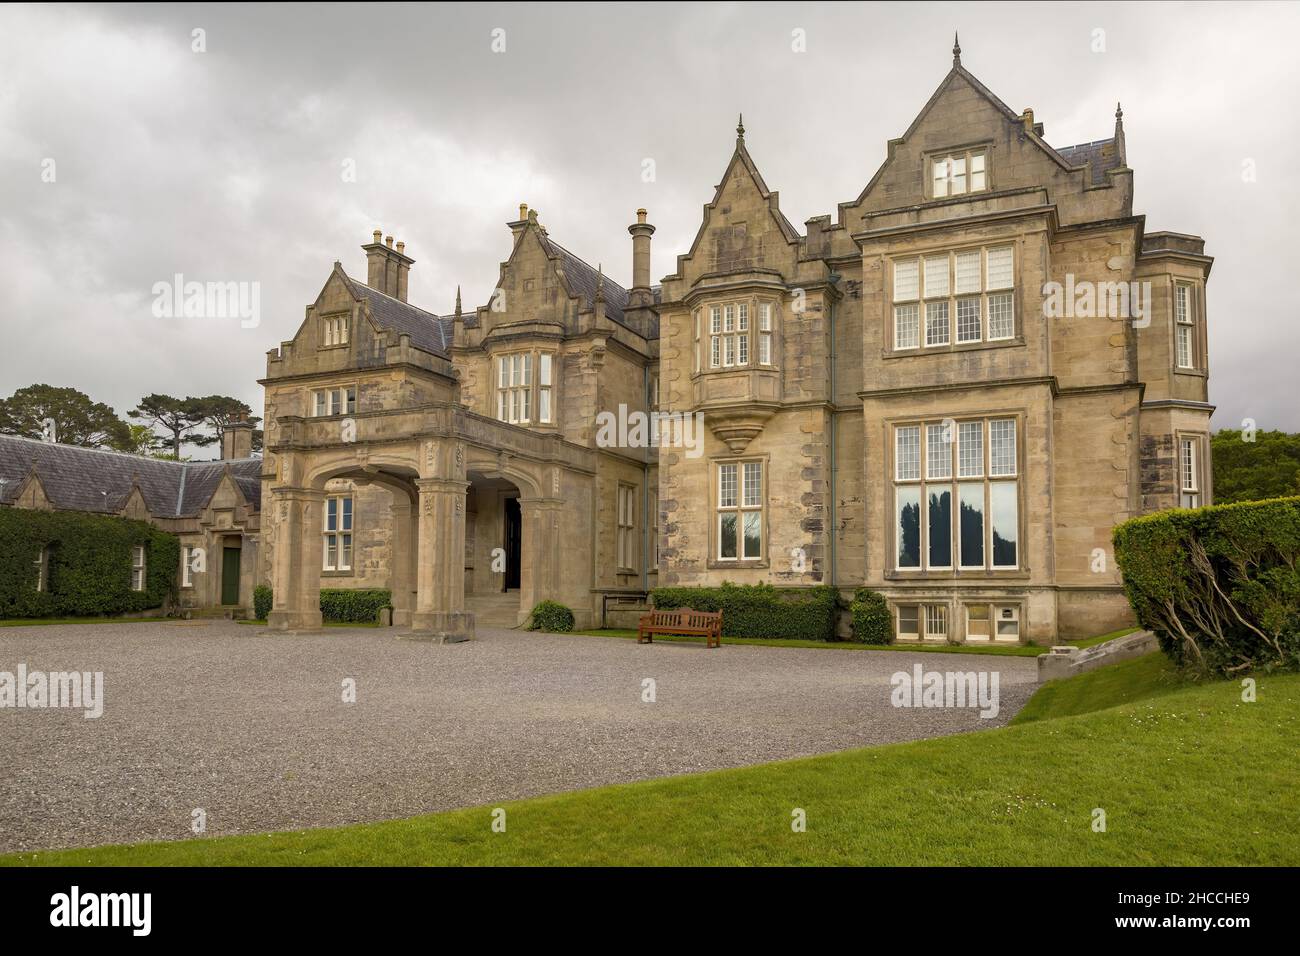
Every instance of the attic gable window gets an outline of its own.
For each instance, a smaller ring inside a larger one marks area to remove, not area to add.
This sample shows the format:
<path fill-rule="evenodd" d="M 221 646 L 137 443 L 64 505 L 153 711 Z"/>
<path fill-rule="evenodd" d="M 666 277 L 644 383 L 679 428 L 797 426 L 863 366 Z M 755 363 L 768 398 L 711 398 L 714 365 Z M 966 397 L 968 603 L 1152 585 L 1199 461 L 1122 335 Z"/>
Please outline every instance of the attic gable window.
<path fill-rule="evenodd" d="M 932 189 L 931 197 L 936 199 L 982 191 L 987 188 L 986 149 L 979 149 L 960 151 L 930 158 L 930 168 Z"/>
<path fill-rule="evenodd" d="M 322 321 L 322 346 L 327 347 L 334 347 L 349 344 L 349 316 L 345 314 L 325 316 Z"/>

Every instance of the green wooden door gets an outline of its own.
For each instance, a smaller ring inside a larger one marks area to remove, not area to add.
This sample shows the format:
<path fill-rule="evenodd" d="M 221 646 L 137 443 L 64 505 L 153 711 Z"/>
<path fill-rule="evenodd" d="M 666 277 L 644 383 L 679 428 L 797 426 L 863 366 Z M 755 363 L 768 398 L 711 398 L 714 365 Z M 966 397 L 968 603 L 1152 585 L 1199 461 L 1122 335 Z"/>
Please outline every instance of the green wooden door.
<path fill-rule="evenodd" d="M 222 576 L 222 605 L 237 605 L 239 601 L 240 568 L 241 550 L 237 547 L 225 547 L 223 553 Z"/>

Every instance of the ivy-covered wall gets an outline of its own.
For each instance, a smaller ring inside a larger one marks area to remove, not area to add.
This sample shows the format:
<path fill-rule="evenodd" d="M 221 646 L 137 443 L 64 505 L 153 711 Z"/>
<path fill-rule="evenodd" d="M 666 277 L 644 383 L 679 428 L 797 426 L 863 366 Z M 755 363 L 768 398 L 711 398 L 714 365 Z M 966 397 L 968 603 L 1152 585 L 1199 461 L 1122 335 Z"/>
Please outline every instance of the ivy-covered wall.
<path fill-rule="evenodd" d="M 0 507 L 0 618 L 113 615 L 163 607 L 175 598 L 180 557 L 178 537 L 143 522 L 113 516 Z M 145 590 L 132 590 L 132 552 L 135 545 L 144 545 L 146 556 Z M 37 591 L 38 561 L 43 547 L 48 549 L 46 590 Z"/>

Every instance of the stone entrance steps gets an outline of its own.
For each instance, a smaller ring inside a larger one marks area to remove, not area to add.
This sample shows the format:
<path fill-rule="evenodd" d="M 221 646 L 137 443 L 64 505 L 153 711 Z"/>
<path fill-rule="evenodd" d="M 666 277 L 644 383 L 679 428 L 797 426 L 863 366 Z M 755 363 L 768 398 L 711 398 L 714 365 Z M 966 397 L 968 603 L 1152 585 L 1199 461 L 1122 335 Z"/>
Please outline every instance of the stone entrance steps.
<path fill-rule="evenodd" d="M 516 627 L 520 603 L 520 595 L 518 589 L 505 592 L 474 593 L 466 595 L 466 609 L 475 614 L 475 625 L 511 628 Z"/>

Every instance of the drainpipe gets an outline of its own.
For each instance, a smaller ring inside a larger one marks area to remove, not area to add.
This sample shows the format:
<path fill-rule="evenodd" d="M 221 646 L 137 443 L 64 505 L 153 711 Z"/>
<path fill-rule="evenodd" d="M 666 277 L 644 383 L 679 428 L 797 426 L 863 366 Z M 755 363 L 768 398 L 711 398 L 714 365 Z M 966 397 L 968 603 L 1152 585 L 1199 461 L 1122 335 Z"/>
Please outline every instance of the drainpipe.
<path fill-rule="evenodd" d="M 836 582 L 836 536 L 835 532 L 836 518 L 837 458 L 836 429 L 836 363 L 835 302 L 834 297 L 828 297 L 829 370 L 830 430 L 828 445 L 829 471 L 828 505 L 827 509 L 828 519 L 827 533 L 828 537 L 828 565 L 829 583 L 834 586 Z M 832 270 L 828 278 L 832 286 L 837 285 L 840 276 Z"/>
<path fill-rule="evenodd" d="M 642 466 L 643 471 L 642 490 L 642 509 L 643 521 L 641 574 L 642 582 L 642 591 L 648 593 L 648 563 L 650 552 L 649 532 L 650 524 L 648 512 L 649 498 L 648 482 L 649 478 L 649 446 L 644 451 Z M 647 414 L 649 414 L 648 390 L 649 382 L 649 365 L 643 367 L 643 398 L 647 405 Z"/>

